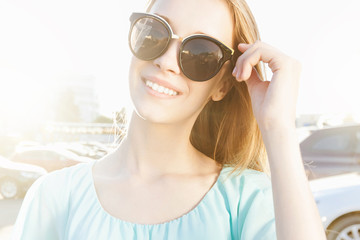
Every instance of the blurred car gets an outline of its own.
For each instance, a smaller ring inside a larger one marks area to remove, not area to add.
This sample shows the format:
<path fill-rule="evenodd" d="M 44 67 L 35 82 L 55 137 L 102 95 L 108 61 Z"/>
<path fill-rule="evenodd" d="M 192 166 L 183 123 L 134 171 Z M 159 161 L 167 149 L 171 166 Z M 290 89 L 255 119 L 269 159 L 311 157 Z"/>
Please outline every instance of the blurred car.
<path fill-rule="evenodd" d="M 343 240 L 360 239 L 360 173 L 349 173 L 330 177 L 313 180 L 309 182 L 314 197 L 321 217 L 323 225 L 326 230 L 328 240 Z"/>
<path fill-rule="evenodd" d="M 310 126 L 297 127 L 296 129 L 298 140 L 299 144 L 300 143 L 305 139 L 311 135 L 311 134 L 319 129 L 318 127 L 312 125 Z"/>
<path fill-rule="evenodd" d="M 61 142 L 59 142 L 54 144 L 54 146 L 59 146 L 80 156 L 91 158 L 96 160 L 101 158 L 110 152 L 110 148 L 107 147 L 103 144 L 96 142 L 65 142 L 67 143 Z"/>
<path fill-rule="evenodd" d="M 97 159 L 99 159 L 103 157 L 109 153 L 114 149 L 106 145 L 99 142 L 82 142 L 81 144 L 89 149 L 90 155 L 90 157 Z"/>
<path fill-rule="evenodd" d="M 306 171 L 309 179 L 313 179 L 351 172 L 357 171 L 360 172 L 360 124 L 351 125 L 321 129 L 315 131 L 300 143 L 300 148 Z"/>
<path fill-rule="evenodd" d="M 29 147 L 17 149 L 17 150 L 9 159 L 14 162 L 19 162 L 36 165 L 45 168 L 49 172 L 75 165 L 79 163 L 89 162 L 93 160 L 86 157 L 79 156 L 76 154 L 61 147 L 49 146 L 41 146 L 37 147 Z"/>
<path fill-rule="evenodd" d="M 29 188 L 36 179 L 48 172 L 45 169 L 40 167 L 28 164 L 19 163 L 15 163 L 1 156 L 0 157 L 0 192 L 4 199 L 9 199 L 23 197 Z"/>

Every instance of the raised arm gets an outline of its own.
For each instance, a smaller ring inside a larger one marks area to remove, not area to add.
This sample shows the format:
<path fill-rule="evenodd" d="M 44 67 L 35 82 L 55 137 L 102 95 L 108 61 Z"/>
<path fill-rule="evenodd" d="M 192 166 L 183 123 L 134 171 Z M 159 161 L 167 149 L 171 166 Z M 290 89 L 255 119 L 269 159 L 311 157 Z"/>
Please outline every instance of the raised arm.
<path fill-rule="evenodd" d="M 322 225 L 316 204 L 311 193 L 302 162 L 299 146 L 297 139 L 295 123 L 296 115 L 296 107 L 301 67 L 297 61 L 287 56 L 278 50 L 262 42 L 259 41 L 253 44 L 239 44 L 238 48 L 243 53 L 238 59 L 233 74 L 238 81 L 245 81 L 248 87 L 249 93 L 251 97 L 253 111 L 260 128 L 266 149 L 270 165 L 275 213 L 276 231 L 278 240 L 302 240 L 307 239 L 326 240 L 325 233 Z M 273 73 L 271 81 L 261 81 L 253 67 L 260 61 L 267 63 Z"/>

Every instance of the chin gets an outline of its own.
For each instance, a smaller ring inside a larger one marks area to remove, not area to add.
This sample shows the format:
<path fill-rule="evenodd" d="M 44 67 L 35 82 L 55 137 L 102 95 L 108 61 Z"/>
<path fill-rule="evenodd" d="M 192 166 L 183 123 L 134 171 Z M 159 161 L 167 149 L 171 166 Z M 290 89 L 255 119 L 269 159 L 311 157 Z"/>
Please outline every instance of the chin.
<path fill-rule="evenodd" d="M 138 106 L 135 102 L 134 105 L 134 111 L 137 117 L 149 123 L 160 124 L 169 124 L 180 121 L 176 118 L 181 116 L 176 117 L 174 113 L 172 112 L 167 111 L 163 109 L 159 109 L 158 107 L 152 107 L 141 104 L 141 106 Z"/>

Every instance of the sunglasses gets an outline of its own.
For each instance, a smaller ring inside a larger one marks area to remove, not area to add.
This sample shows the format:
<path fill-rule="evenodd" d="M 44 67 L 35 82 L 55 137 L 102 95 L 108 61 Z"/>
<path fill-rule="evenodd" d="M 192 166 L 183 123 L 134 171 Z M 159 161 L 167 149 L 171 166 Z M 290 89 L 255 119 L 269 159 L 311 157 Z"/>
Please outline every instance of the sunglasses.
<path fill-rule="evenodd" d="M 150 61 L 159 57 L 165 53 L 172 39 L 177 39 L 182 41 L 179 49 L 178 58 L 178 63 L 183 74 L 188 78 L 194 81 L 205 81 L 211 79 L 218 73 L 225 62 L 231 59 L 234 54 L 234 50 L 218 40 L 209 36 L 202 34 L 197 34 L 191 35 L 185 38 L 182 38 L 174 34 L 169 24 L 160 16 L 148 13 L 133 13 L 130 17 L 131 25 L 129 35 L 129 45 L 131 50 L 135 57 L 145 61 Z"/>

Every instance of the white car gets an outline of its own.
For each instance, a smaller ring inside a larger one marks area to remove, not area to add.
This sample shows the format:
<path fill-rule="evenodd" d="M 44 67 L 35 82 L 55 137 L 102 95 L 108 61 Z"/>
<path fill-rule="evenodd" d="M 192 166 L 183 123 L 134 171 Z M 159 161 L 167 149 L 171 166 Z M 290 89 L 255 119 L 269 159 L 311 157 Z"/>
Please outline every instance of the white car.
<path fill-rule="evenodd" d="M 343 174 L 335 176 L 318 179 L 310 181 L 310 186 L 317 204 L 320 215 L 322 219 L 323 225 L 326 230 L 328 240 L 360 240 L 360 172 L 355 172 L 353 173 Z"/>
<path fill-rule="evenodd" d="M 72 166 L 81 163 L 94 161 L 93 159 L 85 157 L 79 156 L 73 152 L 70 151 L 61 146 L 50 146 L 44 145 L 46 146 L 38 146 L 18 148 L 17 149 L 10 158 L 11 161 L 16 162 L 30 164 L 42 167 L 50 172 L 66 167 Z"/>
<path fill-rule="evenodd" d="M 29 188 L 37 178 L 47 173 L 45 169 L 34 165 L 19 163 L 15 163 L 11 161 L 4 157 L 0 156 L 0 194 L 3 198 L 8 199 L 19 198 L 23 198 Z"/>

